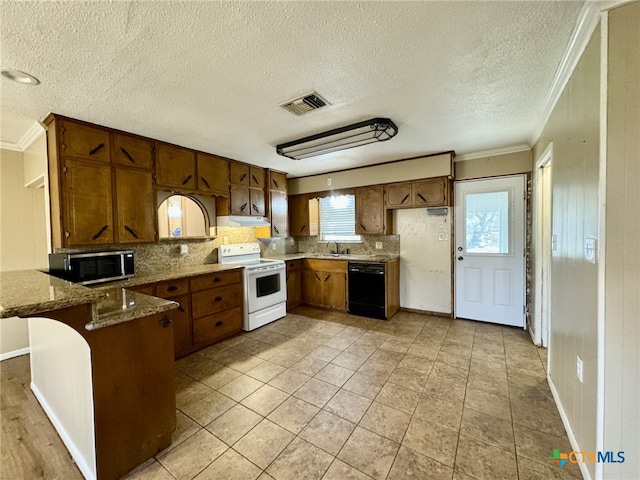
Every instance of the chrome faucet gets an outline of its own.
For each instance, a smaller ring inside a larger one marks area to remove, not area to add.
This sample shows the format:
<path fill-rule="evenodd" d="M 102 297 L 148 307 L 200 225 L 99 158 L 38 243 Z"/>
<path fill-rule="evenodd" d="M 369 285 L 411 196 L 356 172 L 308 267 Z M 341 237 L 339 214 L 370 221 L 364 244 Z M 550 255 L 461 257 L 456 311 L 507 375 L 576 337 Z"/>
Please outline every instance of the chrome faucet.
<path fill-rule="evenodd" d="M 331 250 L 330 251 L 329 253 L 333 255 L 338 255 L 339 253 L 338 245 L 336 241 L 328 241 L 327 244 L 328 248 L 331 243 L 334 243 L 335 247 L 335 251 Z"/>

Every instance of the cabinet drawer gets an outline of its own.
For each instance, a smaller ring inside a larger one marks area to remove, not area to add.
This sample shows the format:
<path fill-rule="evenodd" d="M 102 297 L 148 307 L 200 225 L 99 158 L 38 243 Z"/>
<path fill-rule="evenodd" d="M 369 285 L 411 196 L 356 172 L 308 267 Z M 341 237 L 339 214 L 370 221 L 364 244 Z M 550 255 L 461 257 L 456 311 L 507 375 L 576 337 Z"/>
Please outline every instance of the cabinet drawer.
<path fill-rule="evenodd" d="M 198 277 L 191 280 L 191 289 L 193 293 L 201 290 L 226 286 L 240 282 L 242 278 L 242 271 L 238 269 L 232 271 L 220 272 L 213 274 Z"/>
<path fill-rule="evenodd" d="M 286 261 L 286 267 L 287 271 L 295 270 L 299 270 L 302 266 L 302 260 L 290 260 Z"/>
<path fill-rule="evenodd" d="M 156 296 L 163 298 L 167 298 L 185 294 L 189 292 L 189 285 L 188 280 L 175 280 L 177 281 L 164 282 L 156 285 Z"/>
<path fill-rule="evenodd" d="M 192 294 L 192 307 L 193 317 L 197 318 L 201 317 L 232 308 L 240 306 L 242 303 L 243 292 L 240 285 L 233 285 L 227 287 L 205 290 L 198 292 Z"/>
<path fill-rule="evenodd" d="M 242 308 L 238 307 L 215 315 L 210 315 L 202 318 L 194 319 L 193 324 L 193 332 L 194 342 L 196 345 L 205 343 L 209 343 L 216 340 L 221 339 L 234 333 L 239 332 L 242 328 Z"/>
<path fill-rule="evenodd" d="M 137 286 L 128 288 L 126 289 L 136 292 L 152 296 L 154 296 L 154 286 L 152 285 L 140 285 L 142 286 Z"/>

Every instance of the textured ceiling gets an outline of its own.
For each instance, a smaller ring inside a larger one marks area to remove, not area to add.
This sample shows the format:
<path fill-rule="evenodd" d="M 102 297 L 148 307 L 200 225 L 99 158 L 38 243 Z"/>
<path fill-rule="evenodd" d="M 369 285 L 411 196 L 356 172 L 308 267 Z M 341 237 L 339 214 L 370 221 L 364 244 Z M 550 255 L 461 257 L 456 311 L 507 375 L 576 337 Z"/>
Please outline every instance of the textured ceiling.
<path fill-rule="evenodd" d="M 452 150 L 459 154 L 526 143 L 531 135 L 583 2 L 579 1 L 399 2 L 146 2 L 16 2 L 1 0 L 1 66 L 26 71 L 42 81 L 38 87 L 23 86 L 2 78 L 0 85 L 0 141 L 17 143 L 34 122 L 54 112 L 275 169 L 297 176 Z M 275 154 L 275 144 L 377 116 L 389 117 L 399 126 L 399 134 L 391 141 L 297 162 Z M 315 89 L 333 105 L 299 118 L 279 107 L 280 103 Z"/>

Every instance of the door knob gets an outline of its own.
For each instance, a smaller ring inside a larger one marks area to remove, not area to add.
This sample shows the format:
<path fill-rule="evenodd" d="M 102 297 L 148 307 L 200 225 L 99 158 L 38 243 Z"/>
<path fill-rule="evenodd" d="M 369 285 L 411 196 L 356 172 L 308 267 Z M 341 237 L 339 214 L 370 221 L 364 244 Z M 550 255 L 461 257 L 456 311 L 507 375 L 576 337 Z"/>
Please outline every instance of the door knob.
<path fill-rule="evenodd" d="M 464 249 L 462 247 L 458 247 L 457 249 L 458 251 L 462 251 Z"/>
<path fill-rule="evenodd" d="M 463 259 L 462 255 L 461 257 L 460 255 L 457 259 L 460 261 L 464 260 Z"/>

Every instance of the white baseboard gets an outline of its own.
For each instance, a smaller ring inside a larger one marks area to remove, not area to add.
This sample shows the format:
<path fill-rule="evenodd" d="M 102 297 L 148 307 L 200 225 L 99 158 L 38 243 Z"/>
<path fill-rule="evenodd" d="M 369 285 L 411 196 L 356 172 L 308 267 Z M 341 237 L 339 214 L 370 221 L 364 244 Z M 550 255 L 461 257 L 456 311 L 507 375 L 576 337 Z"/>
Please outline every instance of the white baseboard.
<path fill-rule="evenodd" d="M 85 479 L 90 480 L 95 480 L 97 479 L 95 468 L 90 467 L 87 463 L 87 459 L 82 456 L 63 426 L 57 417 L 55 413 L 37 387 L 37 386 L 32 383 L 30 385 L 32 391 L 62 440 Z"/>
<path fill-rule="evenodd" d="M 0 355 L 0 361 L 3 361 L 12 358 L 28 354 L 30 353 L 30 347 L 26 347 L 1 354 Z"/>
<path fill-rule="evenodd" d="M 557 390 L 550 376 L 547 374 L 547 380 L 561 418 L 573 450 L 578 452 L 582 451 L 572 429 L 567 415 L 563 407 Z M 579 462 L 578 464 L 584 480 L 593 480 L 584 462 Z"/>

